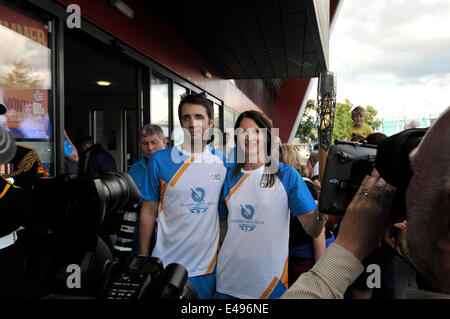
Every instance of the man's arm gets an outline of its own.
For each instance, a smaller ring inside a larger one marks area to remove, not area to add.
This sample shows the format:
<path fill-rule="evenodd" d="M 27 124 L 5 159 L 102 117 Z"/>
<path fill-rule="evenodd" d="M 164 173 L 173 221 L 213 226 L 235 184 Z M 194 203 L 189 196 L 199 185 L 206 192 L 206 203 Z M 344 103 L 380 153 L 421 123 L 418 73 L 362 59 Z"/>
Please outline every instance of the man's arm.
<path fill-rule="evenodd" d="M 79 158 L 77 150 L 74 147 L 74 151 L 68 156 L 67 155 L 67 159 L 71 162 L 77 163 L 79 160 Z"/>
<path fill-rule="evenodd" d="M 64 137 L 65 139 L 73 149 L 73 151 L 67 157 L 67 159 L 71 162 L 78 162 L 79 160 L 79 156 L 77 150 L 75 146 L 70 139 L 65 130 L 64 131 Z"/>
<path fill-rule="evenodd" d="M 144 256 L 149 254 L 149 246 L 150 240 L 152 236 L 156 218 L 158 211 L 158 202 L 151 202 L 143 199 L 143 202 L 140 214 L 139 240 L 139 253 Z"/>

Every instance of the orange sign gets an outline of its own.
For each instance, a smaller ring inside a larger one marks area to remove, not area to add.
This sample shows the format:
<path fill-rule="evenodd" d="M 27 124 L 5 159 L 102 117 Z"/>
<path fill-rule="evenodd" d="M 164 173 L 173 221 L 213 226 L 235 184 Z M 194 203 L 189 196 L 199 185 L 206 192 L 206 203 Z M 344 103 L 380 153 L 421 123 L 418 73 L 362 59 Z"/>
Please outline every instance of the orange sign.
<path fill-rule="evenodd" d="M 39 22 L 25 16 L 2 5 L 0 5 L 0 25 L 10 29 L 30 39 L 37 42 L 46 47 L 48 46 L 48 40 L 46 26 Z"/>

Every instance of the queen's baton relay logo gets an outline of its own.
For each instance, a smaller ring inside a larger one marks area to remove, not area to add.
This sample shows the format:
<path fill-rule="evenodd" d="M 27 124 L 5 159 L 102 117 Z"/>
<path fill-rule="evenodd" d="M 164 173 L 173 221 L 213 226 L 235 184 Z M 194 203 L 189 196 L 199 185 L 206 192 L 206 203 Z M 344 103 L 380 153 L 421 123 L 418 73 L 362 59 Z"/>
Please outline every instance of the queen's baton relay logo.
<path fill-rule="evenodd" d="M 203 201 L 205 196 L 205 190 L 203 188 L 199 187 L 198 186 L 195 190 L 191 188 L 191 196 L 194 201 L 198 203 Z"/>
<path fill-rule="evenodd" d="M 255 209 L 252 205 L 248 204 L 242 205 L 244 204 L 240 204 L 241 210 L 240 209 L 241 214 L 244 219 L 236 218 L 238 219 L 233 219 L 232 218 L 231 223 L 237 223 L 241 229 L 242 230 L 246 232 L 249 232 L 255 229 L 257 225 L 260 225 L 265 223 L 262 221 L 254 220 L 253 218 L 255 215 Z"/>
<path fill-rule="evenodd" d="M 253 216 L 255 212 L 253 206 L 249 205 L 244 205 L 246 206 L 241 205 L 241 213 L 243 217 L 247 219 L 251 219 Z"/>
<path fill-rule="evenodd" d="M 181 204 L 181 206 L 188 209 L 189 213 L 194 214 L 199 214 L 197 215 L 203 214 L 207 212 L 208 208 L 215 204 L 212 202 L 205 202 L 205 197 L 206 193 L 204 188 L 200 187 L 196 187 L 196 188 L 191 187 L 190 190 L 191 191 L 190 198 L 191 198 L 193 202 L 185 203 Z"/>

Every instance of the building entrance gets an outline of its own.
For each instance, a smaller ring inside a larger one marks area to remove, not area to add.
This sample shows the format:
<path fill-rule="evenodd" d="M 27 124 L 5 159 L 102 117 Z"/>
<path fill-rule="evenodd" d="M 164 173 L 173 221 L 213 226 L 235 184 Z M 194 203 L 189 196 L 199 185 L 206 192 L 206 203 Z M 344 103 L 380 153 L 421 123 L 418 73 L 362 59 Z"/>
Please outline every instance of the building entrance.
<path fill-rule="evenodd" d="M 68 135 L 77 146 L 80 140 L 86 136 L 92 136 L 95 143 L 101 144 L 104 149 L 114 157 L 118 171 L 127 172 L 129 167 L 138 159 L 138 130 L 139 126 L 138 111 L 138 66 L 102 43 L 86 36 L 71 35 L 69 31 L 64 40 L 65 129 Z"/>

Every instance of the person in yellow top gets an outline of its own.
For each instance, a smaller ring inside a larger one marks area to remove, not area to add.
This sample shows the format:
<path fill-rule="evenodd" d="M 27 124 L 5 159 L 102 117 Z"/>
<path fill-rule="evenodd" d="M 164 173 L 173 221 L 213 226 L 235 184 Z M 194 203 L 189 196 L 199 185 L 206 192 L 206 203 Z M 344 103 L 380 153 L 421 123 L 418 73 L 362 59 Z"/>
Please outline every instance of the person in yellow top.
<path fill-rule="evenodd" d="M 351 140 L 353 136 L 361 135 L 362 136 L 366 137 L 371 134 L 373 133 L 373 129 L 366 123 L 365 122 L 366 116 L 366 112 L 364 108 L 360 106 L 358 106 L 354 108 L 352 112 L 352 116 L 353 126 L 349 127 L 347 131 L 346 136 L 348 140 Z"/>

